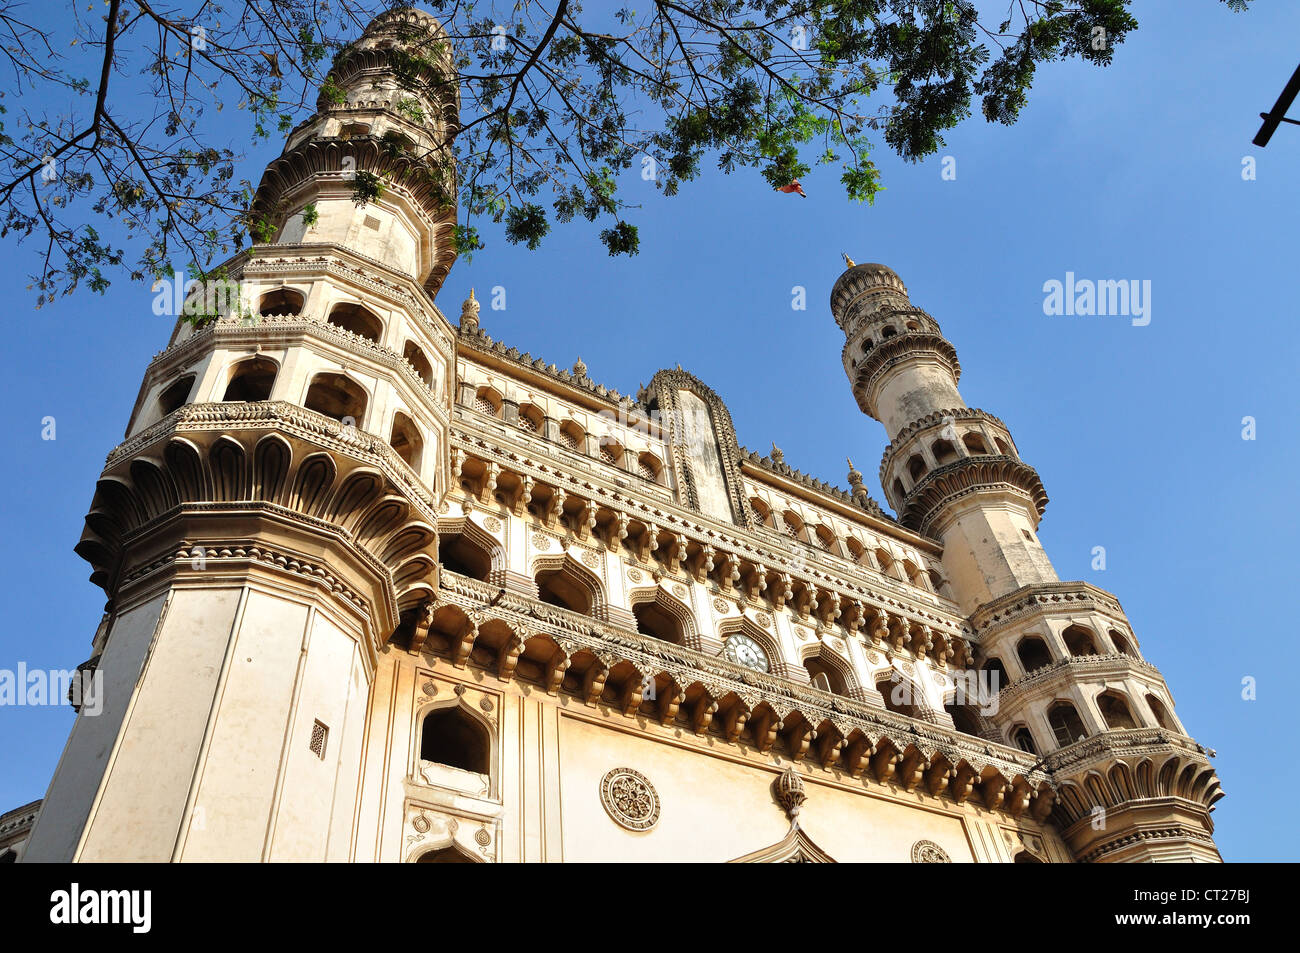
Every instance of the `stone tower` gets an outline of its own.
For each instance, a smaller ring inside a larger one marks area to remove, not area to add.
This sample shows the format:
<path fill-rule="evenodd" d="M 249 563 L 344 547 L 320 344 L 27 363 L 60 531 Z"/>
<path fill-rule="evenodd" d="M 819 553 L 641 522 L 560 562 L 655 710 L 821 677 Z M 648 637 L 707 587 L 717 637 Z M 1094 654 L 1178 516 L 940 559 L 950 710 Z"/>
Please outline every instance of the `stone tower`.
<path fill-rule="evenodd" d="M 880 481 L 902 525 L 942 541 L 942 560 L 955 597 L 975 631 L 980 667 L 1000 689 L 993 719 L 1022 749 L 1040 755 L 1059 782 L 1053 814 L 1078 860 L 1219 860 L 1210 835 L 1209 807 L 1223 794 L 1201 746 L 1188 743 L 1168 701 L 1170 692 L 1156 668 L 1138 657 L 1138 644 L 1115 596 L 1084 582 L 1061 582 L 1035 533 L 1048 499 L 1036 470 L 1021 460 L 1007 426 L 991 413 L 967 407 L 958 390 L 960 367 L 955 349 L 929 314 L 911 304 L 904 283 L 892 269 L 876 263 L 856 264 L 845 256 L 848 267 L 833 286 L 830 310 L 846 337 L 842 360 L 860 409 L 883 424 L 891 441 L 880 462 Z"/>
<path fill-rule="evenodd" d="M 336 59 L 313 116 L 290 133 L 283 154 L 267 167 L 249 218 L 257 244 L 226 265 L 242 297 L 200 323 L 182 322 L 148 369 L 123 443 L 108 456 L 78 549 L 109 598 L 88 665 L 104 678 L 104 714 L 76 721 L 26 854 L 26 860 L 264 860 L 348 857 L 368 703 L 377 655 L 403 617 L 412 618 L 437 587 L 435 509 L 448 481 L 446 445 L 454 356 L 453 331 L 431 300 L 453 261 L 454 185 L 447 148 L 457 120 L 457 86 L 442 29 L 429 15 L 401 9 L 380 16 Z"/>
<path fill-rule="evenodd" d="M 785 861 L 1040 862 L 1217 859 L 1208 811 L 1222 794 L 1204 750 L 1184 734 L 1161 674 L 1144 660 L 1118 601 L 1095 586 L 1059 581 L 1035 534 L 1047 497 L 1001 421 L 962 402 L 955 349 L 887 267 L 851 264 L 832 290 L 832 310 L 846 334 L 845 365 L 860 404 L 890 435 L 880 477 L 898 518 L 881 509 L 851 463 L 846 491 L 742 445 L 723 397 L 683 367 L 656 371 L 634 397 L 597 383 L 580 357 L 569 370 L 493 338 L 472 292 L 454 326 L 433 301 L 454 259 L 456 82 L 445 32 L 431 16 L 400 8 L 380 16 L 336 58 L 313 116 L 291 132 L 261 181 L 248 222 L 256 244 L 227 263 L 222 281 L 192 288 L 193 311 L 149 365 L 122 444 L 107 457 L 77 549 L 109 599 L 87 662 L 104 691 L 76 720 L 44 802 L 7 815 L 0 855 L 38 861 Z M 973 673 L 999 681 L 993 707 L 958 695 Z"/>

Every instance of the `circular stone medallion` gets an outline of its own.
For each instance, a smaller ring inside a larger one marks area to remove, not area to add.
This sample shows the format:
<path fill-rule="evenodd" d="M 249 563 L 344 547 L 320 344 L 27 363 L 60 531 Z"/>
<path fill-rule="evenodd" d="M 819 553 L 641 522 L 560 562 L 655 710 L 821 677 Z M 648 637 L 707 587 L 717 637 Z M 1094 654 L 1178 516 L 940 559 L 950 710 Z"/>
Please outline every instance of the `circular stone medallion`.
<path fill-rule="evenodd" d="M 630 768 L 615 768 L 605 774 L 601 781 L 600 792 L 602 804 L 613 821 L 626 829 L 633 831 L 648 831 L 657 823 L 660 813 L 660 804 L 658 795 L 652 784 L 645 776 Z"/>
<path fill-rule="evenodd" d="M 951 863 L 950 858 L 942 848 L 931 840 L 919 840 L 913 846 L 911 852 L 911 862 L 916 863 Z"/>

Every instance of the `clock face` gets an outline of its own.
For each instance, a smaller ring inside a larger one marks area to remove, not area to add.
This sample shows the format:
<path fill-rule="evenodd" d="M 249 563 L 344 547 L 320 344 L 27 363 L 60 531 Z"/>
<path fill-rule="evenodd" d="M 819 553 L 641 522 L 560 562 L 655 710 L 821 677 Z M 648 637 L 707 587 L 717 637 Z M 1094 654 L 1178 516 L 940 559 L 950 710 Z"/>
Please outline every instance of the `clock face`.
<path fill-rule="evenodd" d="M 727 639 L 725 646 L 725 655 L 728 660 L 754 670 L 764 672 L 769 671 L 769 660 L 763 648 L 753 639 L 743 635 L 735 635 Z"/>

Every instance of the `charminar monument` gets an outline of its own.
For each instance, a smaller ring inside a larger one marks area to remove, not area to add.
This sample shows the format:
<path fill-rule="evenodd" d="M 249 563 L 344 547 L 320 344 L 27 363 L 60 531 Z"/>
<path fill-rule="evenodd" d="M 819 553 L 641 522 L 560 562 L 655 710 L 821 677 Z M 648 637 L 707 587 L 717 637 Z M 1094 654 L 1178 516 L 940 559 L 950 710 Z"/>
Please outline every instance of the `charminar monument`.
<path fill-rule="evenodd" d="M 394 45 L 451 60 L 440 25 L 427 14 L 402 9 L 382 15 L 334 62 L 334 87 L 266 169 L 254 202 L 268 238 L 226 264 L 245 304 L 199 321 L 182 320 L 147 370 L 123 442 L 107 456 L 76 548 L 109 601 L 82 668 L 102 683 L 101 713 L 78 716 L 42 804 L 23 808 L 21 861 L 746 862 L 1073 862 L 1218 861 L 1210 812 L 1223 793 L 1205 749 L 1191 738 L 1116 597 L 1090 584 L 1059 580 L 1036 532 L 1048 495 L 1002 419 L 962 401 L 957 350 L 889 267 L 851 261 L 829 292 L 829 312 L 845 335 L 842 364 L 857 408 L 881 423 L 889 440 L 878 469 L 891 517 L 850 462 L 845 491 L 740 445 L 723 397 L 681 368 L 659 370 L 635 396 L 598 385 L 581 361 L 565 370 L 492 338 L 473 295 L 453 310 L 436 298 L 453 261 L 455 213 L 411 156 L 446 150 L 459 120 L 455 81 L 440 95 L 402 90 L 389 64 Z M 354 181 L 364 173 L 387 186 L 358 206 Z"/>

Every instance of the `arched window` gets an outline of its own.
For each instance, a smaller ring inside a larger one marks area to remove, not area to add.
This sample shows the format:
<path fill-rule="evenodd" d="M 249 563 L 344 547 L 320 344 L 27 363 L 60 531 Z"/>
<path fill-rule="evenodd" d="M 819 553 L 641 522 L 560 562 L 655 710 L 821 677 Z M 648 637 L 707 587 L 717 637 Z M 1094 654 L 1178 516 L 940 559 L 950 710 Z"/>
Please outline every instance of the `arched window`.
<path fill-rule="evenodd" d="M 1019 726 L 1013 730 L 1012 737 L 1013 743 L 1021 750 L 1033 755 L 1037 755 L 1038 753 L 1033 739 L 1032 734 L 1026 726 Z"/>
<path fill-rule="evenodd" d="M 931 588 L 935 593 L 944 594 L 943 592 L 946 582 L 940 572 L 936 569 L 927 570 Z"/>
<path fill-rule="evenodd" d="M 637 459 L 637 467 L 639 475 L 650 482 L 658 484 L 662 479 L 662 466 L 657 457 L 647 452 L 639 455 Z"/>
<path fill-rule="evenodd" d="M 887 551 L 882 548 L 878 548 L 874 552 L 877 564 L 879 565 L 881 573 L 895 579 L 899 578 L 899 573 L 894 560 Z"/>
<path fill-rule="evenodd" d="M 1077 656 L 1097 655 L 1092 632 L 1084 626 L 1076 624 L 1070 626 L 1062 633 L 1062 637 L 1071 655 Z"/>
<path fill-rule="evenodd" d="M 996 657 L 990 657 L 984 663 L 981 670 L 984 674 L 984 685 L 990 694 L 994 695 L 1010 684 L 1010 679 L 1001 660 Z"/>
<path fill-rule="evenodd" d="M 783 532 L 792 538 L 802 540 L 806 538 L 804 534 L 804 527 L 801 519 L 792 511 L 785 511 L 782 515 Z"/>
<path fill-rule="evenodd" d="M 181 377 L 162 391 L 159 397 L 159 408 L 162 416 L 166 416 L 173 412 L 186 403 L 196 377 L 192 374 Z"/>
<path fill-rule="evenodd" d="M 541 601 L 589 616 L 593 611 L 595 600 L 590 584 L 569 567 L 565 565 L 562 569 L 538 571 L 535 579 Z"/>
<path fill-rule="evenodd" d="M 1132 657 L 1137 657 L 1135 653 L 1127 640 L 1118 630 L 1112 629 L 1109 632 L 1109 636 L 1117 652 Z"/>
<path fill-rule="evenodd" d="M 480 722 L 457 706 L 432 710 L 423 720 L 420 747 L 420 759 L 483 775 L 490 774 L 490 742 L 487 730 Z"/>
<path fill-rule="evenodd" d="M 367 137 L 370 131 L 370 125 L 365 123 L 347 123 L 342 126 L 339 133 L 339 138 L 343 140 Z"/>
<path fill-rule="evenodd" d="M 269 399 L 278 369 L 276 364 L 268 358 L 257 357 L 241 361 L 232 367 L 222 401 L 264 401 Z"/>
<path fill-rule="evenodd" d="M 891 326 L 887 326 L 882 329 L 881 334 L 882 339 L 890 338 L 894 336 L 898 333 L 895 328 Z"/>
<path fill-rule="evenodd" d="M 566 420 L 559 429 L 559 441 L 562 446 L 577 453 L 586 453 L 586 434 L 582 427 L 574 420 Z"/>
<path fill-rule="evenodd" d="M 945 439 L 939 439 L 933 443 L 931 449 L 938 465 L 942 466 L 958 459 L 958 454 L 955 448 L 951 442 Z"/>
<path fill-rule="evenodd" d="M 637 621 L 637 630 L 643 634 L 670 643 L 680 645 L 685 643 L 685 630 L 680 620 L 655 601 L 634 605 L 633 612 Z"/>
<path fill-rule="evenodd" d="M 918 588 L 926 589 L 924 575 L 920 569 L 910 560 L 904 560 L 902 563 L 902 570 L 907 579 L 910 584 Z"/>
<path fill-rule="evenodd" d="M 300 292 L 286 288 L 281 288 L 263 295 L 260 300 L 258 307 L 259 316 L 284 315 L 300 315 L 306 299 Z"/>
<path fill-rule="evenodd" d="M 827 526 L 823 524 L 818 526 L 815 534 L 817 543 L 819 547 L 826 551 L 834 553 L 837 551 L 835 536 L 832 530 Z"/>
<path fill-rule="evenodd" d="M 812 657 L 804 660 L 803 665 L 808 672 L 813 686 L 825 691 L 842 696 L 847 696 L 848 688 L 843 675 L 833 666 L 828 664 L 819 657 Z"/>
<path fill-rule="evenodd" d="M 489 416 L 500 417 L 502 409 L 502 398 L 492 388 L 484 386 L 477 389 L 472 405 L 474 410 Z"/>
<path fill-rule="evenodd" d="M 892 486 L 895 499 L 900 501 L 904 499 L 906 495 L 905 489 L 901 479 L 895 478 Z"/>
<path fill-rule="evenodd" d="M 1153 694 L 1147 693 L 1145 699 L 1159 726 L 1167 730 L 1176 732 L 1180 731 L 1165 705 Z"/>
<path fill-rule="evenodd" d="M 923 702 L 911 681 L 896 673 L 884 673 L 884 677 L 876 681 L 876 688 L 880 692 L 887 710 L 910 717 L 917 717 Z"/>
<path fill-rule="evenodd" d="M 995 438 L 996 445 L 1000 454 L 1010 456 L 1014 455 L 1006 442 L 1000 438 Z"/>
<path fill-rule="evenodd" d="M 432 387 L 433 383 L 433 374 L 432 367 L 419 346 L 413 341 L 407 341 L 404 347 L 403 354 L 406 361 L 411 364 L 417 374 L 426 385 Z"/>
<path fill-rule="evenodd" d="M 1058 747 L 1065 747 L 1086 736 L 1086 731 L 1080 718 L 1074 706 L 1069 701 L 1058 701 L 1051 706 L 1048 715 L 1048 719 Z"/>
<path fill-rule="evenodd" d="M 920 480 L 925 472 L 925 463 L 922 457 L 918 454 L 913 454 L 908 460 L 907 466 L 909 474 L 914 482 Z"/>
<path fill-rule="evenodd" d="M 861 347 L 861 350 L 863 354 L 869 353 L 873 346 L 872 338 L 868 337 L 863 340 Z"/>
<path fill-rule="evenodd" d="M 1098 696 L 1097 702 L 1098 708 L 1107 727 L 1113 730 L 1134 729 L 1138 727 L 1127 700 L 1119 693 L 1114 691 L 1109 691 Z"/>
<path fill-rule="evenodd" d="M 492 564 L 492 554 L 480 541 L 463 532 L 455 535 L 440 534 L 438 542 L 438 560 L 445 568 L 460 575 L 486 582 L 491 572 Z"/>
<path fill-rule="evenodd" d="M 334 306 L 329 313 L 328 322 L 336 326 L 378 343 L 383 333 L 383 322 L 371 311 L 357 303 L 341 303 Z"/>
<path fill-rule="evenodd" d="M 335 373 L 321 373 L 312 378 L 304 403 L 307 408 L 338 420 L 350 419 L 354 426 L 359 426 L 367 407 L 367 394 L 360 385 L 343 375 Z"/>
<path fill-rule="evenodd" d="M 618 442 L 609 436 L 600 437 L 599 446 L 600 459 L 605 463 L 618 468 L 623 467 L 624 450 Z"/>
<path fill-rule="evenodd" d="M 1025 672 L 1029 673 L 1051 664 L 1052 660 L 1045 642 L 1040 638 L 1033 636 L 1029 636 L 1022 639 L 1017 646 L 1017 654 Z"/>
<path fill-rule="evenodd" d="M 408 416 L 396 411 L 389 443 L 397 453 L 418 475 L 423 451 L 423 441 L 419 429 Z"/>
<path fill-rule="evenodd" d="M 983 737 L 978 717 L 974 710 L 969 705 L 946 704 L 945 709 L 952 718 L 956 731 L 978 737 Z"/>
<path fill-rule="evenodd" d="M 518 412 L 517 425 L 521 430 L 539 434 L 544 431 L 545 423 L 545 416 L 541 409 L 533 404 L 528 403 L 520 405 Z"/>
<path fill-rule="evenodd" d="M 416 863 L 475 863 L 475 861 L 459 850 L 454 847 L 447 847 L 442 849 L 426 851 L 417 858 Z"/>
<path fill-rule="evenodd" d="M 962 441 L 969 453 L 973 455 L 988 454 L 987 446 L 983 438 L 980 434 L 973 432 L 968 432 L 962 437 Z"/>

